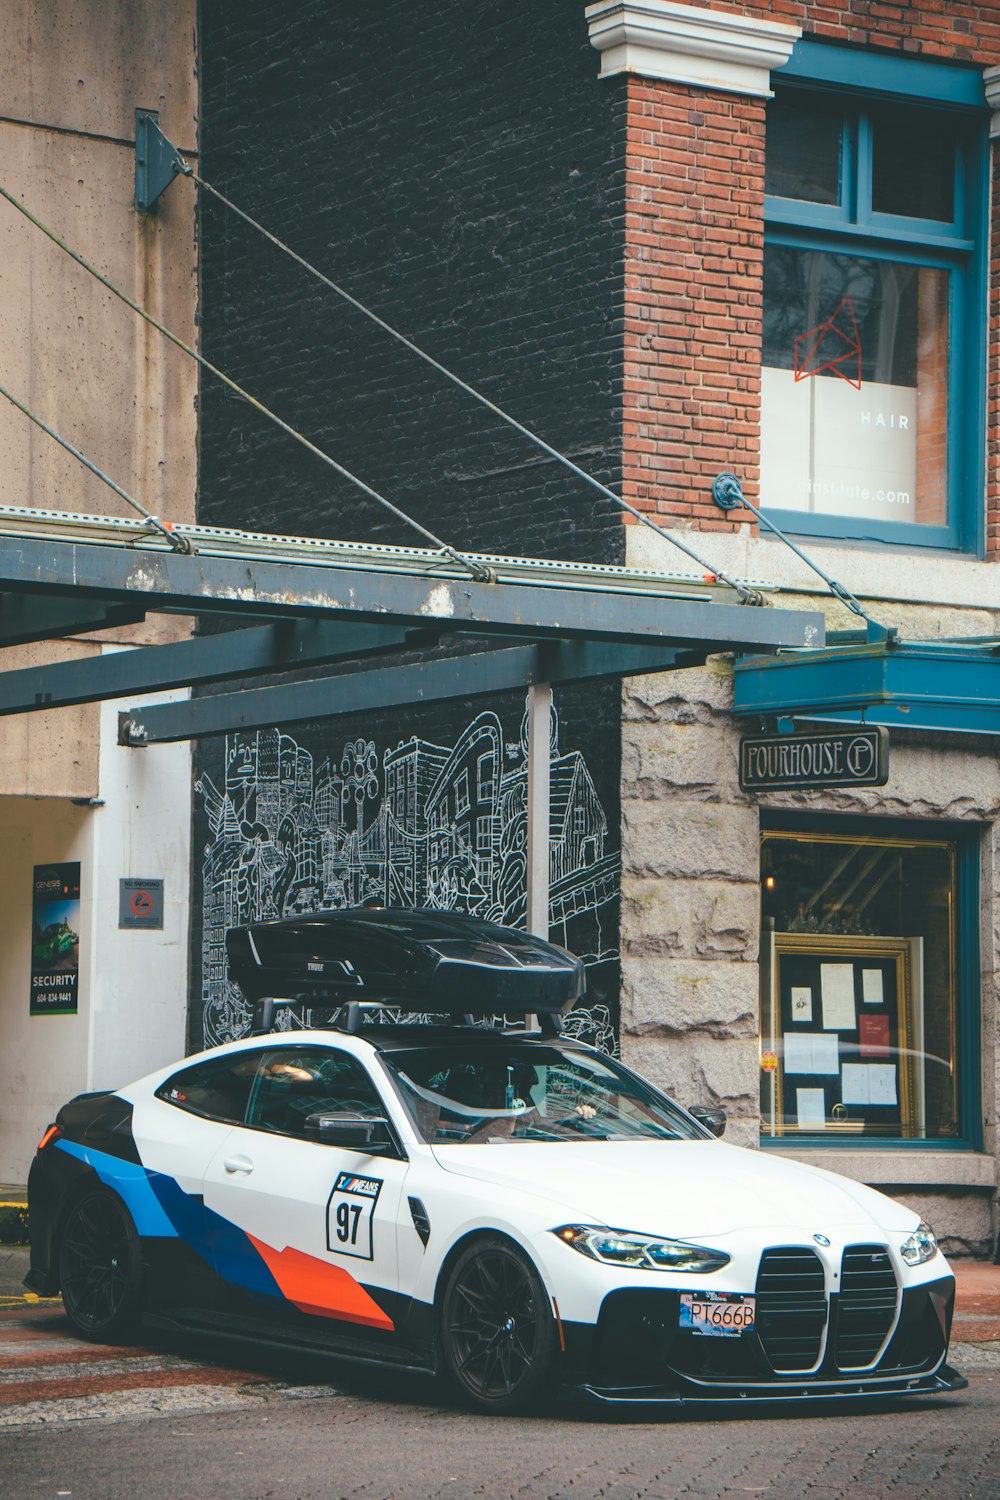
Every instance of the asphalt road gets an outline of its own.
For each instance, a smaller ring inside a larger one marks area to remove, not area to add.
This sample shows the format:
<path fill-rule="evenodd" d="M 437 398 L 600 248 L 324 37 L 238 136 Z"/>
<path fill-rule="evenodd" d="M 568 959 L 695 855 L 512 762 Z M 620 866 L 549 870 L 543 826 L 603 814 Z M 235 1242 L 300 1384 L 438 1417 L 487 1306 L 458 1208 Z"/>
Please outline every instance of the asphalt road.
<path fill-rule="evenodd" d="M 1000 1493 L 1000 1354 L 970 1347 L 969 1391 L 932 1402 L 753 1414 L 605 1418 L 547 1413 L 519 1420 L 479 1418 L 449 1405 L 433 1384 L 345 1374 L 330 1367 L 290 1369 L 257 1357 L 216 1366 L 203 1350 L 155 1345 L 128 1357 L 146 1362 L 135 1382 L 108 1386 L 115 1353 L 90 1365 L 82 1383 L 60 1386 L 67 1356 L 54 1325 L 49 1330 L 51 1397 L 8 1408 L 0 1434 L 0 1493 L 4 1500 L 345 1500 L 429 1500 L 429 1496 L 474 1500 L 645 1500 L 765 1496 L 796 1500 L 994 1500 Z M 160 1384 L 149 1370 L 158 1360 Z"/>
<path fill-rule="evenodd" d="M 1000 1342 L 953 1345 L 952 1360 L 970 1379 L 969 1391 L 937 1400 L 756 1412 L 593 1415 L 547 1411 L 520 1420 L 475 1417 L 453 1406 L 433 1383 L 346 1371 L 343 1367 L 182 1339 L 152 1338 L 144 1345 L 115 1349 L 76 1339 L 58 1303 L 26 1299 L 19 1285 L 25 1252 L 15 1250 L 0 1263 L 0 1500 L 297 1500 L 657 1500 L 742 1500 L 749 1495 L 804 1500 L 992 1500 L 1000 1498 Z"/>

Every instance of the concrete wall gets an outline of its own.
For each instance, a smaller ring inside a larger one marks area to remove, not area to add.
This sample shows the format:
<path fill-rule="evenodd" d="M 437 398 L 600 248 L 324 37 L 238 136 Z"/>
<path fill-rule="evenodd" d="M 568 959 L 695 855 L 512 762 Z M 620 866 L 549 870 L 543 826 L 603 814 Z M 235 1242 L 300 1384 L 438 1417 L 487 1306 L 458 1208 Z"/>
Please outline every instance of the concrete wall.
<path fill-rule="evenodd" d="M 23 1183 L 38 1136 L 59 1105 L 75 1092 L 122 1083 L 182 1053 L 185 1034 L 190 837 L 190 754 L 187 746 L 140 753 L 117 749 L 115 705 L 90 705 L 0 720 L 0 1179 Z M 135 110 L 156 110 L 165 133 L 188 154 L 197 148 L 196 0 L 11 0 L 0 8 L 0 150 L 3 186 L 110 280 L 190 343 L 196 342 L 195 189 L 178 181 L 150 217 L 134 209 Z M 197 368 L 77 265 L 9 204 L 0 201 L 0 382 L 155 514 L 174 521 L 194 518 Z M 77 860 L 81 863 L 82 913 L 79 1015 L 28 1017 L 32 873 L 35 863 Z M 0 504 L 130 516 L 135 513 L 8 402 L 0 398 Z M 91 656 L 117 642 L 154 642 L 188 634 L 188 621 L 155 617 L 149 623 L 81 639 L 0 649 L 0 672 Z M 129 875 L 162 876 L 167 884 L 164 932 L 118 932 L 118 879 Z"/>
<path fill-rule="evenodd" d="M 114 702 L 100 708 L 100 805 L 91 808 L 60 799 L 0 797 L 0 1100 L 0 1181 L 23 1183 L 40 1133 L 67 1097 L 85 1090 L 119 1086 L 184 1053 L 189 943 L 190 794 L 190 749 L 185 743 L 140 752 L 116 746 L 117 710 L 125 704 Z M 82 867 L 79 1013 L 75 1016 L 29 1016 L 29 979 L 33 865 L 78 860 Z M 158 877 L 165 881 L 164 930 L 118 931 L 119 877 Z"/>
<path fill-rule="evenodd" d="M 135 109 L 157 110 L 166 134 L 187 153 L 196 149 L 195 0 L 158 5 L 149 0 L 14 0 L 0 8 L 0 151 L 3 185 L 109 279 L 191 343 L 196 337 L 195 189 L 182 181 L 164 196 L 154 217 L 137 216 L 133 205 Z M 5 352 L 2 383 L 155 514 L 174 520 L 194 518 L 197 368 L 58 249 L 9 204 L 0 202 L 0 342 Z M 124 502 L 4 400 L 0 400 L 0 503 L 131 516 Z M 32 774 L 31 792 L 54 795 L 65 791 L 42 757 Z M 174 638 L 186 629 L 182 621 L 134 628 L 124 639 Z M 69 735 L 93 738 L 91 718 L 66 715 Z M 15 783 L 0 780 L 0 791 L 17 791 Z"/>

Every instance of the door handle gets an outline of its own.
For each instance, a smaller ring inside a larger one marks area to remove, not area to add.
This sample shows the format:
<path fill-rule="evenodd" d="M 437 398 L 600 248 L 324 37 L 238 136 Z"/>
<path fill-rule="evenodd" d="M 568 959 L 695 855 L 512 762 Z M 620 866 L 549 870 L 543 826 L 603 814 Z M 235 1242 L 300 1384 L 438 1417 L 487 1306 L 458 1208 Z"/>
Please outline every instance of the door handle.
<path fill-rule="evenodd" d="M 249 1175 L 254 1170 L 254 1164 L 247 1156 L 240 1154 L 225 1159 L 223 1163 L 224 1169 L 229 1175 Z"/>

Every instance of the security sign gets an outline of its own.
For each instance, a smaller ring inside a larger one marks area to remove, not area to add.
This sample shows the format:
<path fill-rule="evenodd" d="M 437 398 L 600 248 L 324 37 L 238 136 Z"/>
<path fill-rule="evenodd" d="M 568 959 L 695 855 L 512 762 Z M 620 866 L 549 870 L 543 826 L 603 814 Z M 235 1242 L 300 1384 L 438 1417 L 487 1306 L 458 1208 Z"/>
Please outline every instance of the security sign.
<path fill-rule="evenodd" d="M 162 878 L 121 878 L 120 883 L 119 914 L 119 929 L 133 928 L 163 929 L 164 902 Z"/>

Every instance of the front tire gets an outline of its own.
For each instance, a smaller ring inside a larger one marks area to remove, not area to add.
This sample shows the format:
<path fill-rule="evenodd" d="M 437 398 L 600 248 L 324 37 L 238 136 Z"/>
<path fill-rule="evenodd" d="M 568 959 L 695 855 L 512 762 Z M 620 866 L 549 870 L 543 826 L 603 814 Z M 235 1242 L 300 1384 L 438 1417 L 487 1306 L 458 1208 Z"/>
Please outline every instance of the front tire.
<path fill-rule="evenodd" d="M 465 1403 L 480 1411 L 505 1414 L 523 1411 L 547 1384 L 556 1358 L 556 1334 L 548 1296 L 532 1261 L 512 1242 L 498 1235 L 474 1241 L 460 1254 L 448 1274 L 441 1303 L 441 1338 L 444 1369 L 451 1383 Z"/>
<path fill-rule="evenodd" d="M 86 1339 L 105 1343 L 126 1342 L 137 1333 L 141 1319 L 142 1271 L 141 1250 L 134 1224 L 123 1204 L 113 1193 L 96 1187 L 83 1194 L 70 1209 L 62 1231 L 59 1255 L 60 1284 L 65 1311 L 74 1329 Z"/>

